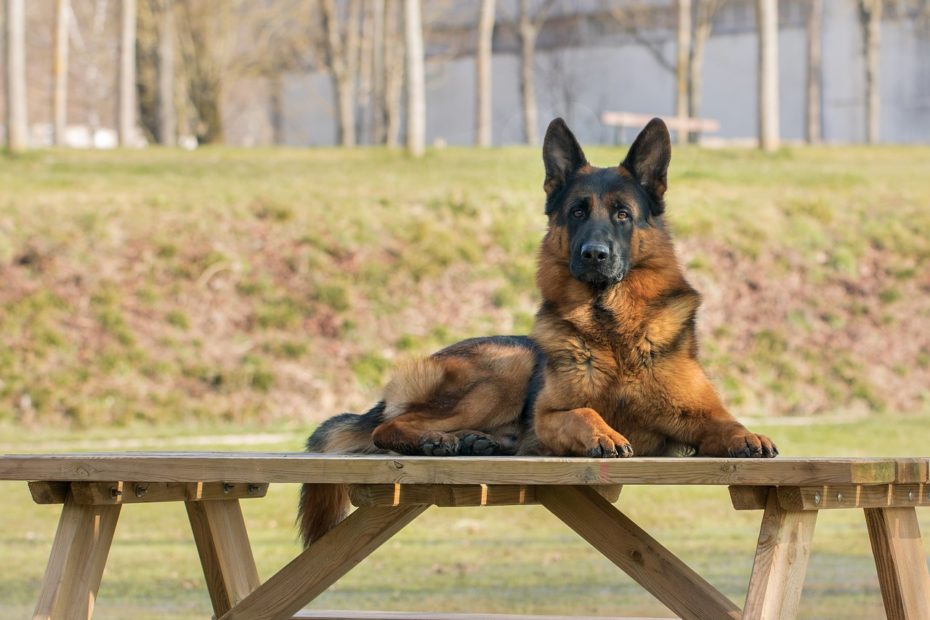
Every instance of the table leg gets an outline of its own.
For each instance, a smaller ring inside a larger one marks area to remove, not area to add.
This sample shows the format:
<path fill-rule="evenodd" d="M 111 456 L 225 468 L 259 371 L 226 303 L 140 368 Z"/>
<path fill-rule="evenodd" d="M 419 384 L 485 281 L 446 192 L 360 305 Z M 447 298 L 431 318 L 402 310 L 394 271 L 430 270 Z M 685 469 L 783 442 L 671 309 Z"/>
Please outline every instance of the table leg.
<path fill-rule="evenodd" d="M 776 491 L 773 487 L 769 492 L 760 530 L 757 548 L 743 615 L 743 619 L 787 619 L 795 617 L 802 592 L 814 529 L 818 511 L 786 511 L 779 505 Z"/>
<path fill-rule="evenodd" d="M 288 619 L 428 508 L 429 504 L 412 504 L 396 507 L 361 507 L 315 542 L 292 561 L 222 616 L 220 620 L 281 620 Z"/>
<path fill-rule="evenodd" d="M 185 503 L 215 614 L 218 618 L 260 585 L 259 579 L 239 501 L 233 498 L 229 500 L 189 501 Z"/>
<path fill-rule="evenodd" d="M 538 489 L 537 496 L 542 504 L 679 616 L 686 619 L 705 620 L 720 618 L 739 618 L 740 610 L 736 605 L 592 489 L 584 486 L 545 486 Z"/>
<path fill-rule="evenodd" d="M 930 578 L 915 509 L 911 507 L 892 508 L 866 508 L 864 512 L 877 570 L 887 617 L 894 620 L 903 619 L 914 620 L 930 618 Z"/>
<path fill-rule="evenodd" d="M 33 620 L 89 620 L 92 616 L 96 598 L 120 511 L 121 505 L 78 505 L 69 494 L 65 500 L 40 592 L 39 600 L 33 615 Z"/>

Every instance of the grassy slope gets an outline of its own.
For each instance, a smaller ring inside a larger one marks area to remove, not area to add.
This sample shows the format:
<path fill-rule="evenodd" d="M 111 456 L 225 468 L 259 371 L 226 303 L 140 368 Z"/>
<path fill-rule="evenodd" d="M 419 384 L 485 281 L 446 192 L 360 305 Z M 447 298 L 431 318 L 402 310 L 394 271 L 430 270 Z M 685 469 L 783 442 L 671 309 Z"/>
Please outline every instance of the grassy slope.
<path fill-rule="evenodd" d="M 310 421 L 369 404 L 395 356 L 426 352 L 463 336 L 528 331 L 537 301 L 534 282 L 535 249 L 543 232 L 540 156 L 534 150 L 516 149 L 433 151 L 420 163 L 381 150 L 203 150 L 192 154 L 160 151 L 92 153 L 42 152 L 0 161 L 0 423 L 30 426 L 52 423 L 70 427 L 190 420 L 273 423 Z M 747 151 L 676 150 L 670 177 L 669 216 L 690 276 L 706 297 L 700 323 L 706 365 L 737 414 L 752 416 L 927 410 L 930 354 L 927 259 L 930 255 L 930 148 L 824 148 L 765 155 Z M 597 164 L 620 161 L 623 151 L 603 148 L 588 153 Z"/>
<path fill-rule="evenodd" d="M 539 507 L 526 508 L 432 509 L 371 557 L 312 605 L 317 608 L 549 613 L 662 616 L 668 613 L 607 561 Z M 176 617 L 180 619 L 209 617 L 209 604 L 183 508 L 179 504 L 124 508 L 99 596 L 96 617 L 103 619 Z M 619 506 L 737 603 L 745 596 L 760 513 L 731 511 L 725 487 L 626 487 Z M 876 618 L 883 614 L 862 512 L 827 511 L 819 517 L 802 605 L 802 618 Z M 0 517 L 0 618 L 23 618 L 32 610 L 55 527 L 57 507 L 33 505 L 24 483 L 0 483 L 6 502 Z M 758 430 L 772 434 L 786 455 L 926 455 L 926 430 L 930 417 L 893 418 L 878 417 L 861 424 L 823 424 L 800 426 L 758 426 Z M 4 432 L 0 452 L 87 449 L 109 444 L 109 450 L 126 444 L 135 449 L 242 449 L 293 450 L 298 448 L 304 433 L 286 430 L 282 437 L 232 447 L 223 439 L 250 438 L 268 428 L 236 428 L 237 433 L 253 430 L 253 435 L 215 436 L 212 444 L 193 443 L 202 436 L 184 427 L 159 429 L 146 434 L 124 430 L 63 434 L 26 433 L 15 440 Z M 299 552 L 293 520 L 297 488 L 292 485 L 271 485 L 267 499 L 243 501 L 261 577 L 268 576 Z M 930 510 L 918 510 L 924 533 L 930 531 Z M 930 555 L 930 538 L 924 538 L 925 549 Z"/>

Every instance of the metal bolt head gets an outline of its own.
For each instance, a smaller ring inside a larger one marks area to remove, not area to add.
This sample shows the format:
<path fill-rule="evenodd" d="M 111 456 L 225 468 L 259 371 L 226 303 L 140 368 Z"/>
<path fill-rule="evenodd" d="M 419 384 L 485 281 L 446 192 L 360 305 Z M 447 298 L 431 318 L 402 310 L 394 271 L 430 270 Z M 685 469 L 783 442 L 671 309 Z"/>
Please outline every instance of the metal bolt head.
<path fill-rule="evenodd" d="M 836 498 L 838 503 L 842 503 L 844 498 L 842 492 L 838 492 L 836 496 Z"/>
<path fill-rule="evenodd" d="M 146 487 L 142 485 L 136 485 L 134 489 L 134 493 L 137 498 L 141 498 L 144 497 L 147 491 Z"/>
<path fill-rule="evenodd" d="M 228 494 L 229 493 L 234 489 L 234 485 L 231 483 L 224 483 L 223 486 L 223 490 L 224 494 Z"/>
<path fill-rule="evenodd" d="M 110 492 L 111 498 L 115 499 L 120 497 L 122 495 L 122 491 L 118 488 L 116 486 L 112 486 L 111 488 L 110 486 Z"/>
<path fill-rule="evenodd" d="M 814 503 L 818 505 L 820 504 L 822 499 L 820 493 L 815 493 L 814 496 Z"/>
<path fill-rule="evenodd" d="M 256 484 L 249 484 L 247 487 L 247 491 L 249 495 L 257 493 L 260 489 L 260 485 Z"/>
<path fill-rule="evenodd" d="M 912 490 L 908 492 L 908 500 L 910 501 L 914 501 L 915 497 L 915 494 L 913 490 Z"/>

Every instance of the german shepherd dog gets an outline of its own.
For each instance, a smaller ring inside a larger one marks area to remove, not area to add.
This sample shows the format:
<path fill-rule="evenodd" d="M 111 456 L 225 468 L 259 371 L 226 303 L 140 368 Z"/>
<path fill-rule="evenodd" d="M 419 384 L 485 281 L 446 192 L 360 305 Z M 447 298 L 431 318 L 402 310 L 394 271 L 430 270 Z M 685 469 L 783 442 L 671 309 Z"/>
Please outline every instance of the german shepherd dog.
<path fill-rule="evenodd" d="M 779 452 L 768 437 L 750 432 L 726 410 L 699 363 L 694 321 L 701 297 L 684 278 L 663 219 L 671 148 L 668 130 L 660 119 L 654 119 L 640 132 L 620 166 L 600 169 L 589 164 L 579 144 L 561 118 L 548 126 L 543 148 L 548 229 L 539 252 L 537 282 L 543 300 L 530 336 L 490 336 L 466 340 L 397 368 L 379 403 L 363 415 L 342 414 L 325 421 L 306 441 L 309 453 L 398 453 L 408 455 L 547 455 L 607 458 L 665 455 L 671 446 L 682 444 L 701 457 L 775 457 Z M 345 485 L 303 485 L 297 521 L 307 546 L 343 518 L 349 505 Z"/>

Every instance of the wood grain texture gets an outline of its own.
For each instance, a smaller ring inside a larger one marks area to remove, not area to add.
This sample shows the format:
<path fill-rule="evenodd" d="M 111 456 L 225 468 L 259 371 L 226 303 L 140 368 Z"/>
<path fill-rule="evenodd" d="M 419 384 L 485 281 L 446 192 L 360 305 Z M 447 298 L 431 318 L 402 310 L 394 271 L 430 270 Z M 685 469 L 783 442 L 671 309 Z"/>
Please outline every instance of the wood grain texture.
<path fill-rule="evenodd" d="M 756 510 L 765 508 L 770 489 L 774 489 L 774 487 L 755 486 L 730 486 L 729 491 L 732 505 L 735 510 Z"/>
<path fill-rule="evenodd" d="M 897 468 L 894 459 L 797 459 L 645 458 L 609 459 L 534 457 L 409 457 L 238 452 L 234 453 L 172 453 L 9 455 L 0 457 L 0 480 L 94 481 L 131 480 L 155 482 L 192 482 L 295 483 L 299 482 L 369 484 L 397 483 L 416 484 L 534 484 L 557 485 L 648 484 L 759 485 L 874 484 L 894 482 Z"/>
<path fill-rule="evenodd" d="M 537 489 L 537 495 L 542 504 L 675 613 L 685 619 L 704 620 L 723 618 L 739 618 L 740 610 L 736 605 L 608 502 L 590 488 L 581 486 L 569 487 L 548 486 Z"/>
<path fill-rule="evenodd" d="M 61 516 L 40 591 L 39 599 L 33 616 L 33 620 L 87 620 L 92 617 L 96 598 L 120 511 L 120 506 L 85 506 L 76 504 L 68 498 L 64 503 Z"/>
<path fill-rule="evenodd" d="M 930 578 L 915 509 L 911 508 L 866 508 L 864 512 L 877 570 L 887 617 L 893 620 L 925 620 L 930 617 Z"/>
<path fill-rule="evenodd" d="M 70 484 L 65 482 L 33 481 L 28 483 L 28 486 L 34 502 L 38 504 L 59 504 L 64 503 L 68 495 Z"/>
<path fill-rule="evenodd" d="M 287 620 L 420 514 L 427 509 L 427 505 L 409 505 L 395 508 L 381 507 L 359 508 L 313 544 L 233 608 L 221 616 L 221 620 Z"/>
<path fill-rule="evenodd" d="M 920 458 L 916 456 L 911 458 L 896 458 L 896 476 L 895 480 L 900 483 L 923 483 L 930 482 L 930 458 L 926 457 Z"/>
<path fill-rule="evenodd" d="M 260 582 L 238 499 L 217 501 L 192 501 L 185 504 L 214 611 L 218 618 L 259 586 Z"/>
<path fill-rule="evenodd" d="M 201 501 L 264 497 L 267 492 L 268 484 L 257 484 L 214 482 L 192 482 L 188 483 L 174 482 L 58 482 L 32 481 L 29 486 L 34 502 L 40 504 L 52 504 L 63 503 L 69 491 L 75 503 L 107 505 L 144 503 L 174 501 Z"/>
<path fill-rule="evenodd" d="M 786 510 L 812 510 L 861 508 L 930 506 L 930 484 L 892 484 L 890 485 L 826 485 L 814 487 L 779 487 L 777 491 L 779 504 Z"/>
<path fill-rule="evenodd" d="M 765 512 L 763 516 L 753 568 L 742 617 L 746 619 L 791 619 L 796 617 L 804 582 L 811 543 L 818 513 L 814 511 L 786 511 L 779 505 L 776 492 L 769 492 Z"/>
<path fill-rule="evenodd" d="M 385 485 L 351 485 L 350 490 L 350 498 L 354 506 L 396 506 L 410 504 L 424 504 L 445 507 L 526 505 L 538 504 L 535 485 L 433 485 L 387 484 Z M 614 502 L 618 500 L 622 487 L 618 485 L 592 487 L 608 501 Z"/>
<path fill-rule="evenodd" d="M 295 620 L 657 620 L 648 618 L 608 616 L 585 616 L 506 614 L 460 613 L 410 612 L 384 611 L 376 611 L 306 610 L 291 616 Z"/>

